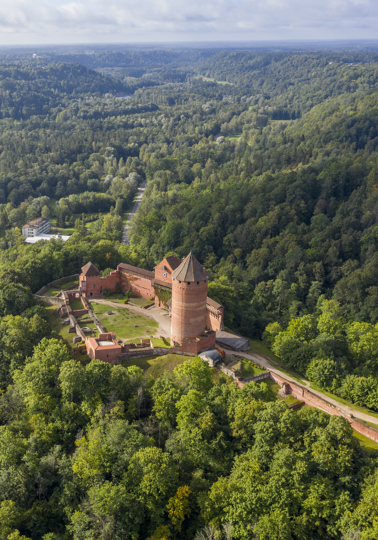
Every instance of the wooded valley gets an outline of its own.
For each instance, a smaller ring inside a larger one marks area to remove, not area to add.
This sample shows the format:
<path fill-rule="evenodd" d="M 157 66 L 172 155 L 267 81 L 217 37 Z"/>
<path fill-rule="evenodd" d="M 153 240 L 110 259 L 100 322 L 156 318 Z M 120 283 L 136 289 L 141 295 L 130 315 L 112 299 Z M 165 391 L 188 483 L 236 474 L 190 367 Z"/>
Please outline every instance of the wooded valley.
<path fill-rule="evenodd" d="M 90 54 L 48 51 L 37 60 L 22 52 L 0 58 L 0 540 L 232 540 L 324 540 L 373 540 L 378 538 L 378 452 L 361 446 L 347 421 L 307 407 L 295 411 L 277 396 L 271 384 L 253 382 L 240 389 L 225 377 L 219 377 L 199 358 L 189 359 L 158 377 L 149 376 L 139 367 L 77 361 L 67 343 L 51 328 L 47 309 L 32 296 L 52 280 L 78 273 L 89 260 L 102 271 L 123 262 L 150 270 L 168 254 L 182 258 L 192 251 L 210 275 L 209 296 L 224 306 L 226 328 L 266 344 L 285 366 L 323 390 L 375 413 L 378 403 L 378 52 L 285 52 L 201 49 L 130 49 L 120 51 L 102 49 Z M 55 231 L 72 237 L 26 245 L 20 231 L 25 222 L 41 215 L 50 218 Z M 138 189 L 145 179 L 148 186 L 130 230 L 131 245 L 121 244 L 123 226 Z"/>

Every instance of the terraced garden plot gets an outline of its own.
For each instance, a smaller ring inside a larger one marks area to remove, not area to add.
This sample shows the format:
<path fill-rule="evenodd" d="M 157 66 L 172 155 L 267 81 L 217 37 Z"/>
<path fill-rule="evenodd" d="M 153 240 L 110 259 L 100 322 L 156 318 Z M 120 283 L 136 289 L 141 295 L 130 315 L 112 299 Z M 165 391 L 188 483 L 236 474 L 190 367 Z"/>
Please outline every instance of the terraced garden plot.
<path fill-rule="evenodd" d="M 158 323 L 151 318 L 137 314 L 125 308 L 121 308 L 119 309 L 102 304 L 92 302 L 93 309 L 104 329 L 108 332 L 115 332 L 117 338 L 121 338 L 129 340 L 135 338 L 152 337 L 157 331 L 158 327 Z"/>
<path fill-rule="evenodd" d="M 70 306 L 73 311 L 77 310 L 81 310 L 84 309 L 83 303 L 81 302 L 80 298 L 72 298 L 74 299 L 70 299 Z"/>

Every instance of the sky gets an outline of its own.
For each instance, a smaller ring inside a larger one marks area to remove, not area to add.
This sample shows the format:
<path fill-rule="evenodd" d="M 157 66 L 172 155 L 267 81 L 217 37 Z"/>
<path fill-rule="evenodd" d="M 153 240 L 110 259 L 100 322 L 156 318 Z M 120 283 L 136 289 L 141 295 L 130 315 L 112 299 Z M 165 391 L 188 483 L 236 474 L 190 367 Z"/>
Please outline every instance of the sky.
<path fill-rule="evenodd" d="M 376 39 L 378 26 L 378 0 L 10 0 L 0 0 L 0 45 L 23 45 L 85 43 L 118 43 L 198 41 L 323 40 Z"/>

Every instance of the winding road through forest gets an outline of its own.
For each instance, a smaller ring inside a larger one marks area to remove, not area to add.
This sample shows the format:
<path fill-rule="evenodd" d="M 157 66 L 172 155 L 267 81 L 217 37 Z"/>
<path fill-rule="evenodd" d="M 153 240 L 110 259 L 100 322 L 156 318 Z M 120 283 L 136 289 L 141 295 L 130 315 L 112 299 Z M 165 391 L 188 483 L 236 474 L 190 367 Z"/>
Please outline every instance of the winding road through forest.
<path fill-rule="evenodd" d="M 128 235 L 129 228 L 130 226 L 131 220 L 135 215 L 138 209 L 138 207 L 143 197 L 147 183 L 146 179 L 138 188 L 138 194 L 135 200 L 135 202 L 132 211 L 128 215 L 128 217 L 123 231 L 122 238 L 122 243 L 130 245 L 130 239 Z"/>

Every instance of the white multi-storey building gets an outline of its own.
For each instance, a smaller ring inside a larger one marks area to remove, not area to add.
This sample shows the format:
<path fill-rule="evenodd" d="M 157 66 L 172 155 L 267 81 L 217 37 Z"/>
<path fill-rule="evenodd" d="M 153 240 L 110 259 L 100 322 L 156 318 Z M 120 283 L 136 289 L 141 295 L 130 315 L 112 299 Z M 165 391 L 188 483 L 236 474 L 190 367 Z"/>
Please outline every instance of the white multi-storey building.
<path fill-rule="evenodd" d="M 26 224 L 22 228 L 22 234 L 24 238 L 28 238 L 42 235 L 43 234 L 48 234 L 50 231 L 50 218 L 39 217 L 32 220 Z"/>

